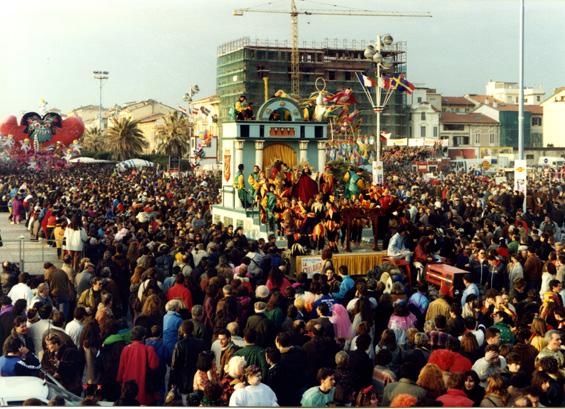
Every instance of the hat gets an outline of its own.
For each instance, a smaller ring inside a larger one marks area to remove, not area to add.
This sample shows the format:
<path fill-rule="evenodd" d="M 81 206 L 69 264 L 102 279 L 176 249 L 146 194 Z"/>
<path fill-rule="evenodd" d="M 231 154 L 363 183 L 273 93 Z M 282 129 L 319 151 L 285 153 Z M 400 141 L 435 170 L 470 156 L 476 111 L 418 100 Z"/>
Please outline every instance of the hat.
<path fill-rule="evenodd" d="M 434 204 L 434 207 L 437 209 L 441 209 L 442 205 L 440 201 L 436 201 Z"/>
<path fill-rule="evenodd" d="M 260 299 L 264 299 L 268 297 L 270 293 L 270 291 L 266 285 L 261 285 L 257 287 L 255 293 L 256 298 Z"/>
<path fill-rule="evenodd" d="M 259 301 L 254 304 L 254 307 L 255 313 L 261 313 L 265 312 L 266 308 L 266 304 L 263 302 Z"/>

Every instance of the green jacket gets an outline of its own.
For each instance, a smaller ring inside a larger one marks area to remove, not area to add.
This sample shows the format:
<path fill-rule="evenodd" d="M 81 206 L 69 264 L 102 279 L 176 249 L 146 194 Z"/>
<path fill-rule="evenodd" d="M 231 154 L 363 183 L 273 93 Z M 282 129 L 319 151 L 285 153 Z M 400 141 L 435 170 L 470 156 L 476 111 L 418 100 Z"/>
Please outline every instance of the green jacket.
<path fill-rule="evenodd" d="M 250 365 L 256 365 L 261 369 L 263 378 L 267 375 L 268 367 L 267 363 L 265 358 L 264 349 L 256 345 L 247 345 L 242 348 L 233 354 L 236 356 L 241 356 L 245 358 L 247 366 Z"/>

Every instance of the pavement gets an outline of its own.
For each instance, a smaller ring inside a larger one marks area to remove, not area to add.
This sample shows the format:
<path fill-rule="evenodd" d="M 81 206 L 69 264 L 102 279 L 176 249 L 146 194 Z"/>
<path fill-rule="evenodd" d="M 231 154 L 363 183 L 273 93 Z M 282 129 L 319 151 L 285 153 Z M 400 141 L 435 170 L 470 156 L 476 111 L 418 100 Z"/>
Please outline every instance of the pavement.
<path fill-rule="evenodd" d="M 44 262 L 49 261 L 56 265 L 60 264 L 56 253 L 56 249 L 47 245 L 46 241 L 42 239 L 38 241 L 31 241 L 31 237 L 24 224 L 15 225 L 10 223 L 8 217 L 8 213 L 0 213 L 0 233 L 2 237 L 2 245 L 0 248 L 0 262 L 7 261 L 19 263 L 21 269 L 33 275 L 38 275 L 43 274 L 43 266 Z"/>

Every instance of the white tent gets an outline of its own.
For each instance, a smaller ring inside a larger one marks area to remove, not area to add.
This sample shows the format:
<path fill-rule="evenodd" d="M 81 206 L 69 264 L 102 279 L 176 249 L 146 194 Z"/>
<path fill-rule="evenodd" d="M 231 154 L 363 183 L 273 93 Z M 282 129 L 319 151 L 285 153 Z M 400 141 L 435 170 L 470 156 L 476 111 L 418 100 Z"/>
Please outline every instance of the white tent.
<path fill-rule="evenodd" d="M 146 160 L 136 158 L 134 159 L 129 159 L 118 163 L 116 166 L 119 171 L 125 171 L 125 170 L 134 168 L 139 169 L 146 167 L 154 167 L 155 165 L 154 163 Z"/>
<path fill-rule="evenodd" d="M 70 163 L 94 164 L 97 163 L 111 163 L 112 161 L 100 159 L 96 159 L 91 157 L 78 157 L 69 160 Z"/>

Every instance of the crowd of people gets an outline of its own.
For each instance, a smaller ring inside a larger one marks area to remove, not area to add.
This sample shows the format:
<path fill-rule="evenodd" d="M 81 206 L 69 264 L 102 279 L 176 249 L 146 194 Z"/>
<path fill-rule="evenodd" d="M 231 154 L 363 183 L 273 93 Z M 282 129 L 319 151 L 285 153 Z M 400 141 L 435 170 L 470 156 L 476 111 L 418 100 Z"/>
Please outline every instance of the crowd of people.
<path fill-rule="evenodd" d="M 467 270 L 462 291 L 453 293 L 444 287 L 436 290 L 420 276 L 410 279 L 393 265 L 376 266 L 370 271 L 352 271 L 331 261 L 343 233 L 338 229 L 333 237 L 324 231 L 323 270 L 311 276 L 292 270 L 286 251 L 278 246 L 276 219 L 269 239 L 250 240 L 243 229 L 214 222 L 210 207 L 218 198 L 220 177 L 206 173 L 173 178 L 153 169 L 117 174 L 112 167 L 80 167 L 56 171 L 0 173 L 0 191 L 13 223 L 27 223 L 33 238 L 46 240 L 60 250 L 61 264 L 46 263 L 43 275 L 31 276 L 10 262 L 3 262 L 0 308 L 0 376 L 50 374 L 87 404 L 110 400 L 117 405 L 284 406 L 324 407 L 329 406 L 483 406 L 563 406 L 565 363 L 562 347 L 565 258 L 562 233 L 565 213 L 565 186 L 540 174 L 532 175 L 524 212 L 524 196 L 493 179 L 472 174 L 441 173 L 430 181 L 407 169 L 387 172 L 385 188 L 351 195 L 346 203 L 382 207 L 384 198 L 399 201 L 394 211 L 380 215 L 378 241 L 391 257 L 424 264 L 440 261 Z M 300 198 L 314 185 L 306 179 L 286 200 L 306 215 L 343 213 L 341 188 L 328 189 L 331 172 L 313 195 Z M 269 192 L 294 188 L 284 184 L 286 169 L 279 167 L 276 174 L 262 177 L 278 182 L 260 184 L 260 168 L 250 184 L 267 205 Z M 290 247 L 297 231 L 286 225 Z M 244 168 L 235 179 L 245 185 Z M 298 177 L 312 180 L 306 168 Z M 273 215 L 264 207 L 266 222 Z"/>
<path fill-rule="evenodd" d="M 404 146 L 389 146 L 384 149 L 382 155 L 382 159 L 385 167 L 391 167 L 389 168 L 408 166 L 420 161 L 428 161 L 426 160 L 441 158 L 443 155 L 442 146 L 439 144 L 431 146 L 410 147 Z"/>

